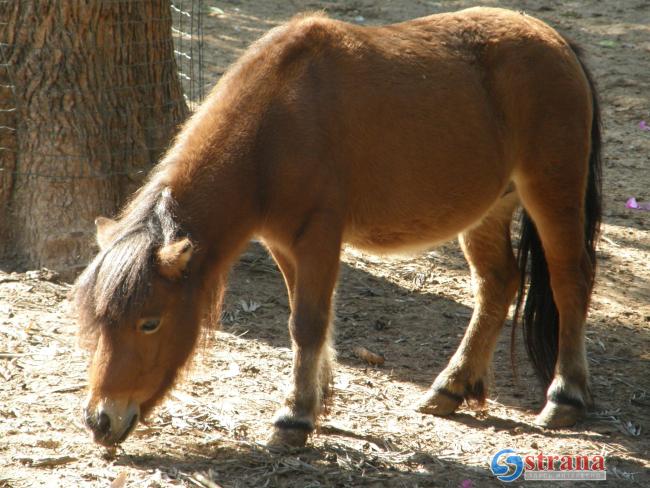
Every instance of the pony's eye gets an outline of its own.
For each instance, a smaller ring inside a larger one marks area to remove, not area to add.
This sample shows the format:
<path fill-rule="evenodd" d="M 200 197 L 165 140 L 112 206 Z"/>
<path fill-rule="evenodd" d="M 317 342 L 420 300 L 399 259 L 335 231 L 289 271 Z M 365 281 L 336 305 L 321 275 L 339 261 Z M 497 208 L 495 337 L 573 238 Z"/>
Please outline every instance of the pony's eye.
<path fill-rule="evenodd" d="M 140 331 L 141 331 L 145 334 L 151 334 L 157 331 L 160 326 L 160 319 L 148 319 L 140 324 L 139 327 Z"/>

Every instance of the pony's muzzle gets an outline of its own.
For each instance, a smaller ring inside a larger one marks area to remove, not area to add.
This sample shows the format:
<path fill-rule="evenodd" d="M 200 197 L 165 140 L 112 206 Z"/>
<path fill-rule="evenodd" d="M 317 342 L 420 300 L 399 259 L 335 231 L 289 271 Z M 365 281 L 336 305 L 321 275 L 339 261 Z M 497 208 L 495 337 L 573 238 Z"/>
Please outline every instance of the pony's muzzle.
<path fill-rule="evenodd" d="M 139 406 L 131 402 L 117 402 L 109 400 L 100 401 L 94 409 L 88 405 L 84 409 L 84 422 L 86 426 L 92 433 L 95 442 L 105 446 L 112 446 L 123 442 L 134 429 L 139 419 Z"/>

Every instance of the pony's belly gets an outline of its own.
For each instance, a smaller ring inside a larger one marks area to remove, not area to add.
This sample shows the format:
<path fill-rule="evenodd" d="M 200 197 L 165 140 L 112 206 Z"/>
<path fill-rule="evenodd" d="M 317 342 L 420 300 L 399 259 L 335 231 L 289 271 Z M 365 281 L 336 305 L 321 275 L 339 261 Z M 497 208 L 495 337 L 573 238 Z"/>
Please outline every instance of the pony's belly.
<path fill-rule="evenodd" d="M 447 223 L 442 225 L 435 219 L 412 219 L 402 221 L 397 225 L 385 225 L 380 224 L 359 226 L 349 229 L 344 235 L 344 242 L 358 249 L 381 254 L 395 253 L 400 254 L 413 254 L 421 252 L 453 239 L 469 225 L 451 225 Z"/>
<path fill-rule="evenodd" d="M 374 254 L 392 254 L 413 255 L 422 253 L 452 239 L 455 236 L 447 236 L 443 238 L 435 236 L 424 239 L 420 235 L 415 238 L 407 238 L 407 236 L 393 236 L 390 238 L 385 235 L 369 235 L 367 236 L 357 236 L 353 239 L 345 240 L 345 243 L 357 249 Z"/>
<path fill-rule="evenodd" d="M 426 206 L 419 202 L 401 199 L 402 204 L 398 207 L 385 203 L 375 202 L 371 212 L 367 206 L 364 212 L 355 213 L 348 220 L 343 237 L 344 242 L 356 248 L 378 253 L 390 253 L 411 254 L 428 249 L 453 239 L 459 234 L 476 225 L 490 210 L 499 197 L 501 190 L 496 186 L 492 189 L 482 193 L 477 191 L 473 198 L 459 199 L 452 205 L 446 204 L 448 200 L 436 199 Z"/>

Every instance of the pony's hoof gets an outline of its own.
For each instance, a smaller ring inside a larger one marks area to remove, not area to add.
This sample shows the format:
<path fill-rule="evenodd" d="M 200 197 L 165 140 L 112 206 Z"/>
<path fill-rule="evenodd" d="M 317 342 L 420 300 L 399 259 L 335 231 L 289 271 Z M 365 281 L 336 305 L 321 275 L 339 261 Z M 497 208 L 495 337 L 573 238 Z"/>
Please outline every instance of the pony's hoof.
<path fill-rule="evenodd" d="M 542 411 L 535 417 L 535 424 L 547 428 L 556 428 L 569 427 L 574 425 L 585 416 L 585 408 L 579 408 L 574 405 L 556 403 L 552 401 L 548 401 Z"/>
<path fill-rule="evenodd" d="M 314 425 L 310 422 L 306 420 L 299 420 L 286 417 L 281 417 L 274 422 L 274 429 L 266 445 L 272 447 L 303 447 L 306 443 L 309 436 L 314 431 Z"/>
<path fill-rule="evenodd" d="M 464 400 L 462 396 L 454 393 L 444 388 L 438 388 L 434 389 L 431 389 L 416 406 L 418 412 L 440 416 L 446 416 L 454 413 Z"/>
<path fill-rule="evenodd" d="M 268 447 L 279 448 L 304 447 L 311 432 L 302 429 L 282 428 L 274 427 L 273 431 L 266 443 Z"/>

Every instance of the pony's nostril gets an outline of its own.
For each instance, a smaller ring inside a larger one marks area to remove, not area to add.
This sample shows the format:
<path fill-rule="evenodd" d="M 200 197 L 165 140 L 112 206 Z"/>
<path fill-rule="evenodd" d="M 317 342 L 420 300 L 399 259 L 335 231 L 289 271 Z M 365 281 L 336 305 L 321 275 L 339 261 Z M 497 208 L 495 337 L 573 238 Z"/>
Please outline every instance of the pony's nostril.
<path fill-rule="evenodd" d="M 108 433 L 110 429 L 110 424 L 111 424 L 109 416 L 105 412 L 101 412 L 98 417 L 95 430 L 99 434 L 104 435 Z"/>

